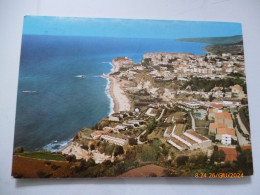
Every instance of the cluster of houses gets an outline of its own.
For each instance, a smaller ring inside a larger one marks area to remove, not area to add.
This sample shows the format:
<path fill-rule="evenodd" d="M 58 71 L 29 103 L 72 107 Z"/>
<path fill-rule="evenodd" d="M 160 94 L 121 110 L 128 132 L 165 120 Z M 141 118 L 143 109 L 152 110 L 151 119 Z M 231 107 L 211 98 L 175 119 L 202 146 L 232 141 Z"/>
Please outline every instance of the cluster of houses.
<path fill-rule="evenodd" d="M 231 73 L 244 73 L 244 66 L 243 55 L 239 55 L 223 54 L 222 56 L 214 55 L 206 55 L 208 56 L 200 55 L 196 56 L 191 54 L 183 53 L 174 53 L 160 52 L 158 53 L 148 53 L 143 55 L 142 63 L 135 63 L 128 58 L 121 58 L 119 59 L 121 69 L 118 73 L 117 77 L 132 81 L 136 81 L 137 75 L 145 69 L 146 75 L 155 80 L 153 81 L 171 81 L 175 80 L 184 81 L 189 81 L 193 77 L 212 79 L 221 78 L 222 79 Z M 235 85 L 225 90 L 221 87 L 215 87 L 210 92 L 198 91 L 192 91 L 189 85 L 185 90 L 165 88 L 162 89 L 157 87 L 150 81 L 145 78 L 140 82 L 138 82 L 136 86 L 130 86 L 126 89 L 131 95 L 139 92 L 144 89 L 153 97 L 159 97 L 166 101 L 172 101 L 181 94 L 195 95 L 199 95 L 207 101 L 211 96 L 215 98 L 235 98 L 240 100 L 246 96 L 243 91 L 243 88 L 239 85 Z M 144 64 L 147 60 L 151 65 L 144 67 Z"/>
<path fill-rule="evenodd" d="M 244 66 L 243 55 L 237 55 L 225 54 L 225 53 L 221 56 L 216 55 L 212 55 L 202 56 L 203 55 L 196 56 L 191 54 L 183 53 L 173 53 L 162 52 L 158 53 L 148 53 L 143 56 L 143 63 L 147 58 L 153 66 L 161 66 L 160 72 L 162 72 L 161 76 L 172 76 L 171 71 L 175 76 L 180 77 L 193 75 L 206 75 L 210 78 L 214 78 L 218 75 L 223 75 L 228 74 L 234 72 L 234 73 L 239 72 L 244 72 Z M 175 68 L 172 72 L 171 67 L 167 67 L 171 65 Z"/>
<path fill-rule="evenodd" d="M 144 127 L 145 125 L 144 120 L 136 120 L 134 116 L 130 116 L 129 112 L 122 112 L 118 113 L 114 113 L 109 116 L 108 121 L 118 123 L 113 127 L 107 126 L 102 129 L 104 130 L 97 130 L 91 133 L 91 135 L 92 139 L 105 141 L 109 143 L 123 146 L 127 144 L 128 144 L 128 138 L 127 136 L 123 136 L 125 138 L 122 138 L 122 134 L 121 135 L 120 131 L 126 131 L 131 129 L 136 128 Z"/>
<path fill-rule="evenodd" d="M 202 98 L 207 99 L 211 96 L 215 98 L 221 98 L 225 97 L 226 99 L 229 98 L 239 99 L 240 100 L 246 97 L 246 95 L 243 90 L 243 89 L 240 85 L 236 84 L 237 85 L 232 86 L 228 89 L 223 90 L 223 87 L 215 87 L 208 92 L 200 91 L 192 91 L 190 86 L 187 86 L 185 90 L 179 90 L 175 93 L 178 95 L 182 94 L 193 95 L 200 95 Z"/>
<path fill-rule="evenodd" d="M 209 110 L 208 120 L 214 120 L 214 123 L 210 123 L 209 128 L 209 132 L 207 133 L 211 136 L 215 137 L 215 140 L 219 140 L 223 145 L 232 145 L 232 140 L 235 141 L 237 141 L 236 133 L 233 126 L 233 121 L 232 116 L 230 113 L 223 110 L 223 105 L 221 104 L 212 104 L 211 108 Z"/>
<path fill-rule="evenodd" d="M 175 125 L 172 129 L 172 131 L 168 126 L 166 129 L 163 136 L 167 141 L 169 144 L 173 146 L 180 151 L 188 149 L 191 150 L 207 148 L 212 145 L 212 141 L 206 137 L 201 135 L 197 133 L 193 130 L 186 130 L 185 132 L 181 133 L 175 133 L 176 127 L 178 125 Z"/>
<path fill-rule="evenodd" d="M 127 144 L 128 142 L 128 140 L 126 139 L 119 138 L 115 136 L 113 136 L 107 135 L 111 132 L 115 131 L 115 129 L 110 127 L 107 127 L 103 128 L 103 130 L 97 131 L 95 131 L 91 133 L 91 137 L 96 140 L 98 139 L 104 141 L 108 142 L 109 143 L 118 145 L 123 146 Z"/>
<path fill-rule="evenodd" d="M 174 88 L 166 88 L 158 84 L 162 81 L 188 81 L 193 77 L 198 77 L 210 79 L 223 78 L 233 73 L 244 73 L 244 60 L 243 55 L 239 55 L 223 54 L 222 56 L 216 55 L 200 55 L 196 56 L 188 53 L 171 53 L 162 52 L 158 53 L 148 53 L 143 55 L 142 63 L 135 63 L 130 59 L 126 57 L 117 58 L 113 61 L 118 69 L 115 76 L 121 79 L 132 81 L 124 90 L 131 95 L 135 95 L 142 100 L 139 107 L 133 112 L 123 112 L 111 114 L 108 118 L 109 122 L 115 124 L 110 127 L 106 127 L 100 131 L 94 131 L 91 135 L 93 139 L 98 139 L 110 143 L 123 146 L 128 144 L 128 133 L 123 133 L 136 128 L 145 129 L 146 125 L 146 118 L 155 118 L 157 122 L 166 114 L 165 110 L 175 105 L 189 112 L 192 110 L 199 110 L 202 106 L 206 114 L 196 118 L 204 121 L 207 115 L 209 120 L 214 121 L 207 126 L 209 130 L 208 133 L 210 139 L 196 132 L 194 128 L 179 132 L 175 121 L 171 121 L 176 125 L 167 127 L 164 132 L 163 137 L 169 144 L 181 151 L 186 150 L 204 149 L 212 146 L 212 140 L 216 140 L 220 142 L 222 146 L 229 147 L 236 144 L 237 140 L 236 132 L 233 126 L 233 121 L 231 113 L 227 112 L 223 107 L 228 106 L 233 113 L 232 108 L 236 109 L 241 104 L 241 100 L 246 97 L 242 87 L 237 84 L 224 89 L 223 87 L 215 87 L 208 92 L 202 91 L 193 91 L 189 85 L 184 90 Z M 202 98 L 187 101 L 188 98 L 184 100 L 175 99 L 182 95 L 198 95 Z M 137 119 L 143 104 L 148 108 L 145 112 L 143 120 Z M 151 105 L 151 99 L 159 97 L 163 103 Z M 213 103 L 209 101 L 210 97 L 221 99 L 221 101 Z"/>

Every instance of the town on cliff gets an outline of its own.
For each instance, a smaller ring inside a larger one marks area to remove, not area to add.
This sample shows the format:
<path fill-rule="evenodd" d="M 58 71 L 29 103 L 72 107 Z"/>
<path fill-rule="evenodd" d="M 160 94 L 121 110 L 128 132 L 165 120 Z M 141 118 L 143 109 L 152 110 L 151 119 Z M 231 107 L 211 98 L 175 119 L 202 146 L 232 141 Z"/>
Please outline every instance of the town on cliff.
<path fill-rule="evenodd" d="M 13 170 L 13 176 L 18 177 L 142 177 L 167 176 L 193 176 L 197 173 L 206 173 L 233 172 L 250 176 L 253 172 L 252 167 L 251 144 L 248 108 L 244 58 L 244 54 L 236 54 L 224 53 L 217 55 L 209 53 L 205 55 L 195 55 L 187 53 L 174 53 L 160 52 L 143 54 L 142 62 L 136 63 L 127 56 L 117 57 L 112 61 L 113 69 L 111 74 L 101 76 L 109 80 L 109 87 L 108 92 L 114 103 L 113 113 L 91 128 L 87 127 L 82 128 L 68 145 L 60 151 L 55 153 L 56 157 L 65 158 L 62 162 L 56 163 L 50 160 L 41 162 L 46 167 L 40 171 L 36 171 L 33 175 L 19 174 L 19 167 Z M 23 154 L 18 147 L 14 161 L 23 161 L 18 156 Z"/>

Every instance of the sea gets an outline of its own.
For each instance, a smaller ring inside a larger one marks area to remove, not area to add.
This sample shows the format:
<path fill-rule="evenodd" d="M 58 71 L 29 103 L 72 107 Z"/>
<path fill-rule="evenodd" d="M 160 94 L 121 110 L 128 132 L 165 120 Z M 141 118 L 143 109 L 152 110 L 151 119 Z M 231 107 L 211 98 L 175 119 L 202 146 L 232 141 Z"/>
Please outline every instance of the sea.
<path fill-rule="evenodd" d="M 114 58 L 121 56 L 126 56 L 130 58 L 135 62 L 141 62 L 143 54 L 150 52 L 186 52 L 194 54 L 205 54 L 202 48 L 207 44 L 196 43 L 180 42 L 170 39 L 128 38 L 68 36 L 27 35 L 23 35 L 22 40 L 17 98 L 16 119 L 15 127 L 14 146 L 22 146 L 26 151 L 45 150 L 55 151 L 59 150 L 68 144 L 79 130 L 84 127 L 91 127 L 113 112 L 113 101 L 107 92 L 108 84 L 108 80 L 100 76 L 104 73 L 107 74 L 111 71 L 112 67 L 110 63 Z"/>

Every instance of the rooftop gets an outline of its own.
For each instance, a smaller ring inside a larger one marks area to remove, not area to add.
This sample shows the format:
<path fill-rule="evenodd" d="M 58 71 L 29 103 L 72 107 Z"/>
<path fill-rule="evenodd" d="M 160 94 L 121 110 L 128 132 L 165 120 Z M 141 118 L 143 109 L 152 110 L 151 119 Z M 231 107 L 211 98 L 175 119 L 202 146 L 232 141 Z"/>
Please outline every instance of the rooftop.
<path fill-rule="evenodd" d="M 111 131 L 111 127 L 104 127 L 103 129 L 104 133 L 109 133 Z"/>
<path fill-rule="evenodd" d="M 194 136 L 195 137 L 196 137 L 201 140 L 204 141 L 208 140 L 206 137 L 202 136 L 194 131 L 192 130 L 187 130 L 186 132 Z"/>
<path fill-rule="evenodd" d="M 216 108 L 223 108 L 223 104 L 212 104 L 211 107 Z"/>
<path fill-rule="evenodd" d="M 90 134 L 93 136 L 100 136 L 106 132 L 103 131 L 95 131 Z"/>
<path fill-rule="evenodd" d="M 184 148 L 188 146 L 187 145 L 179 140 L 173 137 L 172 137 L 168 139 L 174 142 L 174 143 Z"/>
<path fill-rule="evenodd" d="M 198 142 L 196 142 L 183 134 L 178 137 L 180 137 L 191 144 L 195 144 Z"/>
<path fill-rule="evenodd" d="M 216 113 L 216 118 L 219 119 L 228 119 L 232 120 L 231 114 L 227 112 L 224 112 L 220 113 Z"/>
<path fill-rule="evenodd" d="M 221 123 L 210 123 L 209 128 L 224 128 L 227 126 L 225 124 Z"/>
<path fill-rule="evenodd" d="M 232 128 L 217 128 L 217 134 L 225 134 L 235 136 L 235 130 Z"/>

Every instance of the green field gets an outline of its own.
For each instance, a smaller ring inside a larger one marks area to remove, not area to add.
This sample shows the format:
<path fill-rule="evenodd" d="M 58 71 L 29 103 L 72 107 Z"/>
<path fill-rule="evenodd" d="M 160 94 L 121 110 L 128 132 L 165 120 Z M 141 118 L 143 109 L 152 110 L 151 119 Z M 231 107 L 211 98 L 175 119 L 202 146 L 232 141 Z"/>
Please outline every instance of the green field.
<path fill-rule="evenodd" d="M 62 155 L 58 154 L 53 154 L 49 152 L 43 151 L 37 151 L 35 152 L 30 152 L 20 153 L 19 156 L 21 156 L 31 158 L 45 160 L 63 161 L 66 161 L 64 157 Z"/>

